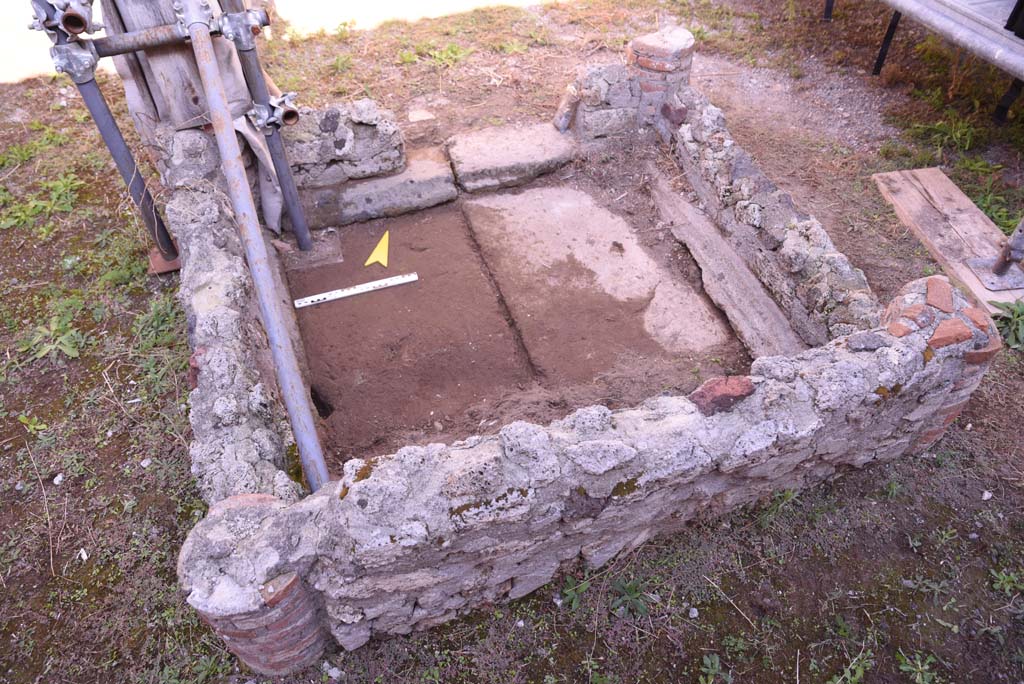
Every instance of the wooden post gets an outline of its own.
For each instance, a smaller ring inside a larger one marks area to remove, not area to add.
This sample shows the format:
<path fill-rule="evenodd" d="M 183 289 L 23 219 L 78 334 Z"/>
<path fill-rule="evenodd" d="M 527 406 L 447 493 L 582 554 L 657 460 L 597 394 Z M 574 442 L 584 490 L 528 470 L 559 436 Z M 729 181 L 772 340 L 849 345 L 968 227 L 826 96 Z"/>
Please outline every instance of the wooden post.
<path fill-rule="evenodd" d="M 115 58 L 118 72 L 124 82 L 130 113 L 145 143 L 153 143 L 147 138 L 158 120 L 179 129 L 202 126 L 209 123 L 208 110 L 193 55 L 187 44 L 167 46 Z M 172 6 L 174 0 L 101 0 L 105 23 L 112 34 L 174 23 L 176 19 Z M 221 69 L 232 115 L 236 117 L 243 115 L 252 105 L 232 43 L 221 38 L 215 38 L 214 47 Z M 215 14 L 220 10 L 214 5 Z"/>

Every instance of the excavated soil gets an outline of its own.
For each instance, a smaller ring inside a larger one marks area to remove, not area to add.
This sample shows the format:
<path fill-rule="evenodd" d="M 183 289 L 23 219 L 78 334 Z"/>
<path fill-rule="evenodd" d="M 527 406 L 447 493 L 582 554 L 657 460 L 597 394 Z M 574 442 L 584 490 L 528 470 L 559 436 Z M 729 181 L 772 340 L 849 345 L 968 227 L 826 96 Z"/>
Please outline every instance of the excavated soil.
<path fill-rule="evenodd" d="M 420 278 L 413 283 L 297 310 L 298 321 L 308 359 L 315 403 L 323 420 L 332 470 L 348 459 L 391 452 L 404 444 L 449 441 L 492 432 L 516 419 L 547 423 L 585 405 L 629 406 L 661 393 L 687 393 L 709 377 L 746 368 L 750 361 L 722 315 L 701 290 L 699 272 L 688 253 L 657 224 L 650 198 L 644 190 L 622 203 L 623 191 L 645 186 L 642 178 L 629 175 L 640 165 L 611 163 L 636 150 L 607 147 L 586 153 L 583 160 L 528 186 L 494 194 L 470 195 L 448 205 L 392 219 L 381 219 L 340 229 L 341 257 L 306 268 L 293 260 L 288 276 L 292 296 L 298 298 L 414 271 Z M 389 268 L 363 265 L 386 229 L 391 232 Z M 581 219 L 558 209 L 555 199 L 579 200 Z"/>

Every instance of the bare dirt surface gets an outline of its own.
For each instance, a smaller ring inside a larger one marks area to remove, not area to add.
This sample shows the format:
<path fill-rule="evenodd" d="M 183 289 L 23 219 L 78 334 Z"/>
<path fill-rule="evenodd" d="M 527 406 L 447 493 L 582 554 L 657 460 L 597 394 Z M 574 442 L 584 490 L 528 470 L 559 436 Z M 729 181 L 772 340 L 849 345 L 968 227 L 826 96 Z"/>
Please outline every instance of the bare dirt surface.
<path fill-rule="evenodd" d="M 429 633 L 376 640 L 353 654 L 328 653 L 322 665 L 277 682 L 653 683 L 800 682 L 1020 682 L 1024 677 L 1024 439 L 1024 360 L 1006 349 L 947 437 L 921 457 L 858 472 L 804 493 L 785 493 L 723 519 L 696 523 L 683 535 L 654 542 L 594 573 L 578 568 L 527 599 L 479 611 Z M 172 299 L 173 282 L 145 280 L 141 232 L 92 125 L 66 79 L 35 79 L 0 89 L 0 438 L 0 682 L 232 682 L 265 682 L 240 666 L 185 604 L 175 584 L 174 561 L 184 535 L 205 510 L 188 475 L 184 322 Z M 655 29 L 660 15 L 675 15 L 699 35 L 696 83 L 725 109 L 731 131 L 771 177 L 819 219 L 884 299 L 904 282 L 937 268 L 877 196 L 870 173 L 940 164 L 999 225 L 1016 224 L 1023 206 L 1024 119 L 1016 106 L 1006 127 L 991 127 L 989 113 L 1010 80 L 903 21 L 881 80 L 867 75 L 888 16 L 889 6 L 870 0 L 837 1 L 834 23 L 820 22 L 821 2 L 589 0 L 523 10 L 495 9 L 360 32 L 349 28 L 306 39 L 276 39 L 262 50 L 275 81 L 313 103 L 370 95 L 404 116 L 424 106 L 437 116 L 407 129 L 411 143 L 441 142 L 455 130 L 546 118 L 579 62 L 618 59 L 627 38 Z M 563 170 L 549 182 L 580 187 L 634 226 L 646 246 L 699 284 L 692 258 L 652 226 L 642 174 L 613 152 Z M 583 402 L 534 387 L 499 401 L 495 411 L 539 419 Z M 661 369 L 644 366 L 612 380 L 599 376 L 586 390 L 615 402 L 645 396 Z M 123 130 L 132 131 L 115 82 L 104 82 Z M 35 358 L 45 345 L 63 338 L 78 357 L 56 350 Z M 68 172 L 83 182 L 67 205 Z"/>
<path fill-rule="evenodd" d="M 292 296 L 298 298 L 392 275 L 417 272 L 418 282 L 298 310 L 298 319 L 310 365 L 315 401 L 326 426 L 335 470 L 348 458 L 384 454 L 405 444 L 455 440 L 493 431 L 516 419 L 547 423 L 585 405 L 627 406 L 664 392 L 686 393 L 707 377 L 747 367 L 748 356 L 687 270 L 679 268 L 680 251 L 644 247 L 654 231 L 649 206 L 630 217 L 644 227 L 646 235 L 578 189 L 556 186 L 560 178 L 575 185 L 593 175 L 592 162 L 583 161 L 539 182 L 541 187 L 467 196 L 453 204 L 394 219 L 376 221 L 340 229 L 342 261 L 289 271 Z M 391 232 L 389 269 L 363 264 L 386 229 Z M 628 174 L 603 175 L 606 193 L 629 188 Z M 628 152 L 613 145 L 599 154 Z"/>
<path fill-rule="evenodd" d="M 353 457 L 383 453 L 409 432 L 437 435 L 456 425 L 464 430 L 464 409 L 531 383 L 533 377 L 477 256 L 462 214 L 452 205 L 416 214 L 344 228 L 340 239 L 344 262 L 289 273 L 292 294 L 297 298 L 399 274 L 418 272 L 418 282 L 297 310 L 298 318 L 311 369 L 312 380 L 329 433 L 328 441 L 338 463 Z M 385 230 L 389 230 L 390 251 L 389 269 L 363 265 Z"/>

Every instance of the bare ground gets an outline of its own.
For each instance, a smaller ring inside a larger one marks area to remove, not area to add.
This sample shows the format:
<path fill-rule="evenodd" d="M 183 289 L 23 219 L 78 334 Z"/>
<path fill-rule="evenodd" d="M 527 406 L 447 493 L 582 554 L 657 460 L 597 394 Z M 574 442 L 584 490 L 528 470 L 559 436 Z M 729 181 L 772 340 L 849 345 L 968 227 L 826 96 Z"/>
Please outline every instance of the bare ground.
<path fill-rule="evenodd" d="M 1020 354 L 1004 350 L 967 410 L 941 442 L 924 456 L 865 470 L 801 494 L 787 493 L 724 519 L 700 522 L 678 538 L 659 540 L 589 576 L 579 569 L 527 599 L 481 611 L 430 633 L 379 640 L 352 654 L 332 654 L 327 661 L 348 682 L 760 682 L 1016 682 L 1024 678 L 1024 517 L 1023 362 Z M 0 175 L 0 424 L 0 631 L 0 682 L 180 682 L 253 681 L 188 610 L 174 586 L 174 553 L 202 506 L 187 475 L 183 323 L 169 296 L 175 283 L 142 278 L 140 235 L 96 135 L 64 81 L 35 80 L 3 88 Z M 587 59 L 615 59 L 626 37 L 653 29 L 660 13 L 679 14 L 703 39 L 695 82 L 725 109 L 733 133 L 773 179 L 818 217 L 883 299 L 904 282 L 937 268 L 876 195 L 868 176 L 878 170 L 941 164 L 996 221 L 1011 223 L 1021 214 L 1021 118 L 1000 129 L 989 125 L 986 113 L 1008 81 L 913 29 L 901 30 L 882 80 L 866 76 L 887 12 L 879 2 L 839 2 L 835 23 L 821 25 L 818 2 L 609 2 L 594 0 L 531 11 L 495 10 L 297 41 L 277 40 L 265 50 L 273 76 L 312 102 L 370 94 L 402 114 L 427 101 L 438 121 L 412 133 L 424 142 L 442 140 L 451 130 L 547 117 L 575 65 Z M 323 681 L 327 674 L 316 668 L 281 682 Z"/>

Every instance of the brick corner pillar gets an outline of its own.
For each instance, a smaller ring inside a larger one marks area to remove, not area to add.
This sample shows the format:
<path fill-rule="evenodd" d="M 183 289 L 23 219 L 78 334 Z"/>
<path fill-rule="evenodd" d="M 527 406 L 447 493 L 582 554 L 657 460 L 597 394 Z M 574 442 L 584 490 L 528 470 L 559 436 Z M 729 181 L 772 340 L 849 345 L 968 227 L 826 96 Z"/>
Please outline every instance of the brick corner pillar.
<path fill-rule="evenodd" d="M 263 607 L 252 611 L 229 616 L 212 615 L 200 610 L 199 614 L 224 641 L 230 651 L 258 674 L 274 676 L 292 673 L 314 664 L 324 652 L 327 642 L 327 636 L 323 627 L 316 604 L 303 580 L 294 572 L 287 572 L 265 583 L 259 590 L 263 600 Z"/>
<path fill-rule="evenodd" d="M 928 340 L 922 357 L 926 365 L 937 357 L 954 357 L 960 360 L 947 391 L 931 416 L 924 420 L 910 449 L 910 453 L 921 453 L 933 445 L 969 404 L 971 395 L 979 385 L 992 360 L 1002 347 L 1002 339 L 988 311 L 973 304 L 943 276 L 934 276 L 910 283 L 891 303 L 882 318 L 889 335 L 899 338 L 918 333 Z"/>
<path fill-rule="evenodd" d="M 306 583 L 296 567 L 285 566 L 254 577 L 254 568 L 260 567 L 272 549 L 257 544 L 252 534 L 274 525 L 274 519 L 286 506 L 285 502 L 269 494 L 247 493 L 229 497 L 212 505 L 206 517 L 195 526 L 185 541 L 178 558 L 178 578 L 188 602 L 240 660 L 257 673 L 272 676 L 292 673 L 312 665 L 324 653 L 328 640 L 318 595 Z"/>
<path fill-rule="evenodd" d="M 627 50 L 627 61 L 637 78 L 641 96 L 639 118 L 641 124 L 653 124 L 664 103 L 682 85 L 688 85 L 695 45 L 694 37 L 687 29 L 671 25 L 654 33 L 638 37 L 631 41 Z"/>

